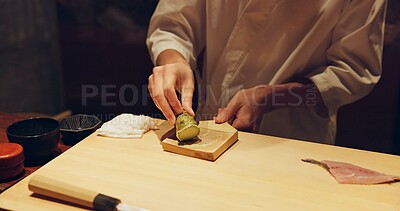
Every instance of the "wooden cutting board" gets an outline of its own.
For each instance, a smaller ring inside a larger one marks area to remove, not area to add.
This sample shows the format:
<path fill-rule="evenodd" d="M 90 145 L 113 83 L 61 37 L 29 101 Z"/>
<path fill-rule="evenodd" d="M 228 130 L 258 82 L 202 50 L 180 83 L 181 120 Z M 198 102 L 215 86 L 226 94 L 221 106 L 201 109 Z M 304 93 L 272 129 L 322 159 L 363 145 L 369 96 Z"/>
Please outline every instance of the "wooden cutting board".
<path fill-rule="evenodd" d="M 221 124 L 216 124 L 211 120 L 209 121 L 200 121 L 199 125 L 200 133 L 196 139 L 186 141 L 182 142 L 178 142 L 177 138 L 175 136 L 175 131 L 173 126 L 169 126 L 172 127 L 171 130 L 166 130 L 164 134 L 162 131 L 166 128 L 160 128 L 159 137 L 162 141 L 161 142 L 162 148 L 166 151 L 188 156 L 207 160 L 214 161 L 231 146 L 238 140 L 238 131 L 227 123 Z M 168 127 L 168 126 L 162 125 L 161 127 Z"/>

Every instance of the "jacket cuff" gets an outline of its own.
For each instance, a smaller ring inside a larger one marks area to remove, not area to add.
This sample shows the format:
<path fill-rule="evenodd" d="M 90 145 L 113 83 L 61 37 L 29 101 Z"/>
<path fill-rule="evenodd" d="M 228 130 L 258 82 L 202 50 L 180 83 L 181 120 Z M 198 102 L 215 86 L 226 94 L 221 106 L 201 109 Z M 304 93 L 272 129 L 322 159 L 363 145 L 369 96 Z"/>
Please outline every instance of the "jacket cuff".
<path fill-rule="evenodd" d="M 169 36 L 168 39 L 158 39 L 157 42 L 153 41 L 151 38 L 147 39 L 147 45 L 150 46 L 150 54 L 153 64 L 156 65 L 156 63 L 157 59 L 161 52 L 168 49 L 172 49 L 178 51 L 190 65 L 193 71 L 196 67 L 196 60 L 193 54 L 192 50 L 193 48 L 191 43 L 183 40 L 179 38 L 175 40 L 174 36 Z"/>
<path fill-rule="evenodd" d="M 332 76 L 328 73 L 324 72 L 308 77 L 314 84 L 315 84 L 319 91 L 325 105 L 328 109 L 329 115 L 335 114 L 341 105 L 340 99 L 337 98 L 339 98 L 339 94 L 335 91 L 336 88 L 332 85 L 332 81 L 333 79 L 338 80 L 336 76 Z"/>

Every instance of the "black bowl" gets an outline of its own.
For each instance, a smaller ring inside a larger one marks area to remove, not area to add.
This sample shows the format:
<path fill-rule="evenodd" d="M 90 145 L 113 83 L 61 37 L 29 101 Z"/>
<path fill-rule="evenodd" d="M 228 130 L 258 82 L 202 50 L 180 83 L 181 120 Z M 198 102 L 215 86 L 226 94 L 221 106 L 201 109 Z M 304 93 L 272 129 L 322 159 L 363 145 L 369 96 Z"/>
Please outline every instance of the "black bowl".
<path fill-rule="evenodd" d="M 60 130 L 58 121 L 50 118 L 32 118 L 16 122 L 8 127 L 6 131 L 9 142 L 14 143 L 18 143 L 23 147 L 25 159 L 25 165 L 30 166 L 41 165 L 52 159 L 55 151 L 59 142 Z"/>
<path fill-rule="evenodd" d="M 62 140 L 64 144 L 72 146 L 79 142 L 94 132 L 100 127 L 102 123 L 100 119 L 93 115 L 77 114 L 79 115 L 75 115 L 61 119 L 60 122 L 60 129 L 62 136 Z"/>

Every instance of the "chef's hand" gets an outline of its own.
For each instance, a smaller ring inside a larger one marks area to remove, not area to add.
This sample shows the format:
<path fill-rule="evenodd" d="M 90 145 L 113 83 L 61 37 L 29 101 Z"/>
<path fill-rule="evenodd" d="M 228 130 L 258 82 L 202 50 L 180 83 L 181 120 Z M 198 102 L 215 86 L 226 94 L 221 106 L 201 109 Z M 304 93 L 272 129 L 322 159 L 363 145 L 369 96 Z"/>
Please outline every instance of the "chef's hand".
<path fill-rule="evenodd" d="M 218 110 L 218 115 L 214 119 L 216 123 L 221 123 L 228 122 L 234 127 L 239 130 L 251 132 L 257 132 L 259 128 L 263 115 L 268 109 L 268 97 L 271 90 L 271 86 L 265 85 L 261 85 L 252 88 L 240 90 L 231 100 L 226 107 Z"/>
<path fill-rule="evenodd" d="M 163 114 L 171 124 L 174 124 L 176 119 L 175 114 L 180 114 L 184 108 L 190 115 L 195 116 L 194 112 L 192 108 L 192 101 L 194 89 L 194 76 L 189 64 L 186 61 L 180 53 L 174 50 L 165 50 L 158 56 L 157 63 L 160 65 L 153 68 L 153 73 L 148 80 L 149 83 L 148 88 L 151 96 L 157 108 L 161 110 Z M 182 102 L 180 102 L 176 94 L 176 90 L 180 93 Z"/>
<path fill-rule="evenodd" d="M 329 118 L 328 110 L 316 85 L 310 79 L 304 79 L 298 82 L 293 82 L 277 85 L 262 85 L 247 89 L 240 90 L 231 100 L 225 108 L 219 109 L 218 114 L 214 119 L 216 123 L 220 123 L 229 122 L 234 127 L 240 130 L 252 132 L 257 132 L 264 114 L 267 112 L 277 109 L 287 107 L 305 107 L 314 108 L 319 115 L 323 118 Z"/>

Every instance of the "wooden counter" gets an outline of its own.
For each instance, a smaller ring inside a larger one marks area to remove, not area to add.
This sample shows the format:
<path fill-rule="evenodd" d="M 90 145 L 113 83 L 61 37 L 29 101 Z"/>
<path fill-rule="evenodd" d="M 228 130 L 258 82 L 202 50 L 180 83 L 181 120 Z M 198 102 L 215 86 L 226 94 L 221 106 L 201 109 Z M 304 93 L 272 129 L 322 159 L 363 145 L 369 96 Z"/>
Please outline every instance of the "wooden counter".
<path fill-rule="evenodd" d="M 164 152 L 155 133 L 152 131 L 145 134 L 142 139 L 134 140 L 105 138 L 93 134 L 32 174 L 41 174 L 57 178 L 70 183 L 121 199 L 125 203 L 153 210 L 400 210 L 400 183 L 375 185 L 348 185 L 338 184 L 328 172 L 317 166 L 302 162 L 300 158 L 310 158 L 321 160 L 343 161 L 391 175 L 400 175 L 400 156 L 391 155 L 318 144 L 240 132 L 238 141 L 214 162 Z M 83 210 L 74 206 L 33 196 L 27 186 L 30 175 L 0 195 L 0 207 L 12 210 Z"/>

